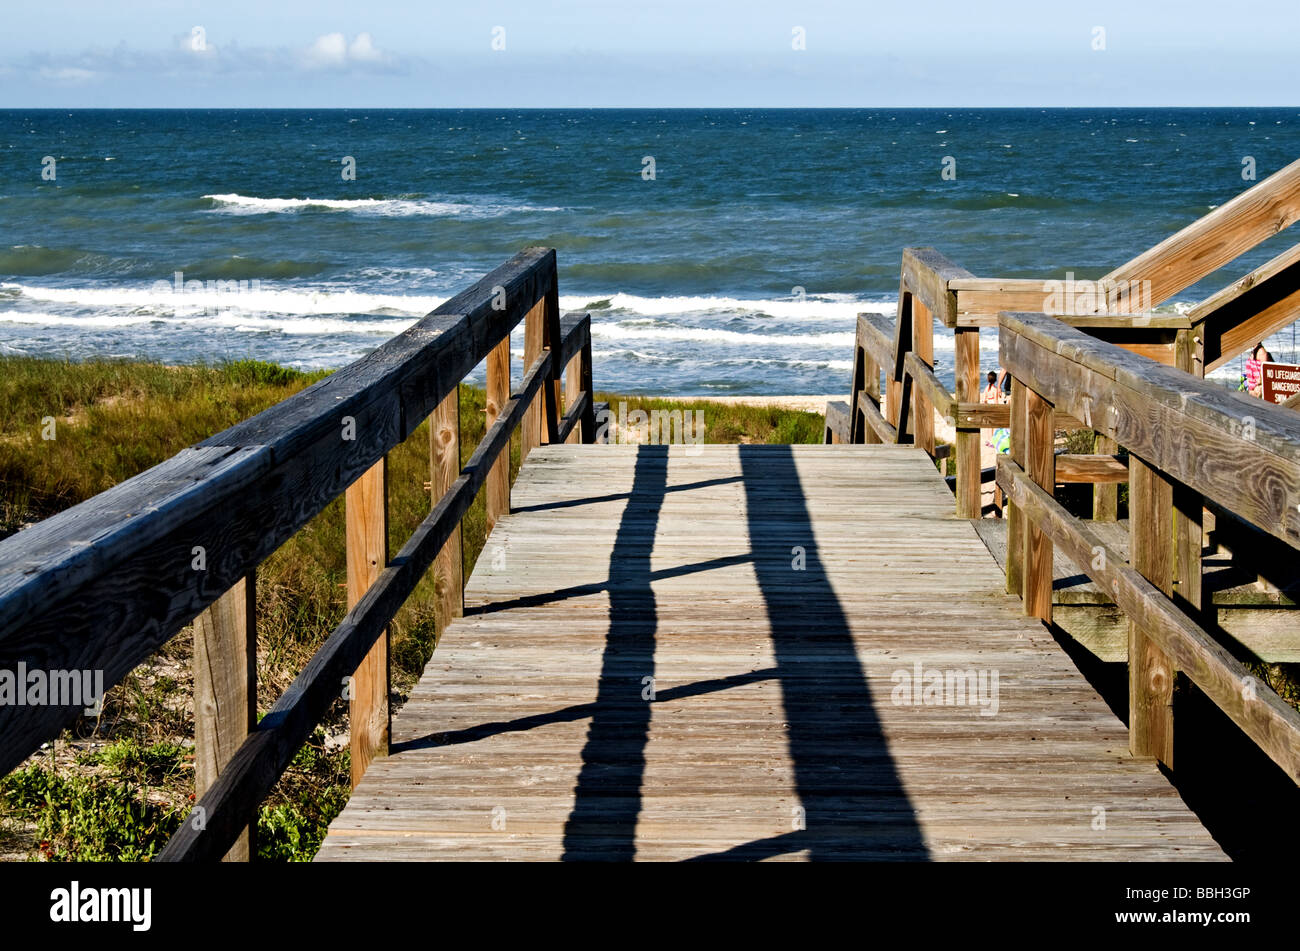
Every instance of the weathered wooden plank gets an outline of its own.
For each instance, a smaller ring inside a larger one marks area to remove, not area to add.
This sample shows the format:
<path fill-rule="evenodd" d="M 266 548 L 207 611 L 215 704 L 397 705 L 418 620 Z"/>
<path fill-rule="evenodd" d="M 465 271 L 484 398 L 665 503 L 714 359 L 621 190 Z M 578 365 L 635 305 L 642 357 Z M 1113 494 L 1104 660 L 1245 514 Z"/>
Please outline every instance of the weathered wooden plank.
<path fill-rule="evenodd" d="M 440 403 L 430 421 L 431 508 L 452 485 L 460 471 L 459 407 L 459 388 L 456 388 Z M 445 629 L 452 619 L 463 615 L 463 558 L 461 529 L 458 525 L 440 552 L 434 564 L 436 594 L 439 606 L 440 631 Z"/>
<path fill-rule="evenodd" d="M 508 336 L 491 350 L 487 358 L 485 403 L 486 415 L 485 426 L 491 429 L 510 397 L 510 341 Z M 489 532 L 500 517 L 510 513 L 510 459 L 503 453 L 492 465 L 486 483 L 485 498 L 487 523 Z"/>
<path fill-rule="evenodd" d="M 1175 667 L 1190 679 L 1293 779 L 1300 783 L 1300 714 L 1254 677 L 1220 645 L 1183 613 L 1159 590 L 1103 543 L 1088 523 L 1074 518 L 1004 455 L 998 461 L 998 481 L 1030 519 L 1043 526 L 1077 566 L 1112 596 L 1121 610 L 1136 622 Z"/>
<path fill-rule="evenodd" d="M 953 420 L 956 428 L 985 429 L 1007 428 L 1010 426 L 1009 403 L 955 402 Z M 1074 430 L 1087 428 L 1082 422 L 1071 415 L 1057 410 L 1054 414 L 1054 427 L 1058 430 Z"/>
<path fill-rule="evenodd" d="M 1114 483 L 1101 482 L 1094 484 L 1093 495 L 1093 520 L 1115 522 L 1118 518 L 1118 486 Z M 1119 445 L 1115 440 L 1102 434 L 1095 434 L 1094 450 L 1097 454 L 1114 455 L 1118 453 Z"/>
<path fill-rule="evenodd" d="M 905 369 L 913 381 L 912 399 L 914 442 L 933 457 L 935 445 L 933 408 L 937 405 L 946 409 L 951 402 L 951 397 L 935 377 L 931 368 L 933 363 L 934 319 L 926 305 L 913 298 L 913 327 L 912 352 L 905 356 Z M 951 418 L 951 411 L 944 416 Z"/>
<path fill-rule="evenodd" d="M 904 249 L 902 257 L 902 280 L 915 296 L 914 305 L 918 300 L 933 317 L 941 321 L 946 327 L 956 326 L 957 308 L 956 294 L 949 290 L 948 282 L 955 279 L 973 278 L 970 272 L 952 262 L 932 247 L 912 247 Z"/>
<path fill-rule="evenodd" d="M 951 422 L 953 418 L 955 401 L 935 375 L 932 369 L 917 352 L 910 352 L 905 359 L 906 372 L 913 378 L 914 411 L 918 420 L 925 416 L 931 419 L 930 439 L 933 439 L 932 410 L 937 410 L 941 416 Z M 915 401 L 919 399 L 924 401 L 924 409 Z M 929 451 L 933 452 L 932 445 Z"/>
<path fill-rule="evenodd" d="M 1071 454 L 1061 453 L 1055 457 L 1055 479 L 1057 483 L 1069 483 L 1110 484 L 1127 482 L 1129 478 L 1129 468 L 1127 462 L 1114 454 Z"/>
<path fill-rule="evenodd" d="M 967 428 L 958 426 L 955 437 L 956 467 L 956 514 L 964 518 L 979 518 L 982 508 L 981 458 L 981 433 L 978 427 Z M 955 391 L 954 404 L 978 402 L 980 390 L 980 370 L 979 329 L 959 328 L 954 329 Z M 954 412 L 955 424 L 955 407 L 949 406 Z"/>
<path fill-rule="evenodd" d="M 577 438 L 569 441 L 587 444 L 595 441 L 595 407 L 592 380 L 592 350 L 590 332 L 591 319 L 588 313 L 567 314 L 561 321 L 561 360 L 569 366 L 570 374 L 569 381 L 570 391 L 566 393 L 566 408 L 571 394 L 576 406 L 581 394 L 589 394 L 579 425 L 572 428 L 572 433 L 577 433 Z"/>
<path fill-rule="evenodd" d="M 529 369 L 522 384 L 477 447 L 459 478 L 317 652 L 232 758 L 225 771 L 197 805 L 204 810 L 205 822 L 202 828 L 191 822 L 183 824 L 160 855 L 159 861 L 203 861 L 220 857 L 239 834 L 240 816 L 261 802 L 338 693 L 338 685 L 357 667 L 384 633 L 390 620 L 413 591 L 484 485 L 492 462 L 509 447 L 511 434 L 521 425 L 525 411 L 550 377 L 551 353 L 544 353 Z"/>
<path fill-rule="evenodd" d="M 529 248 L 363 359 L 289 399 L 110 490 L 0 542 L 0 667 L 23 661 L 34 667 L 103 670 L 106 686 L 117 681 L 246 574 L 411 432 L 526 312 L 524 302 L 544 295 L 555 282 L 553 250 Z M 9 769 L 78 714 L 78 708 L 5 706 L 0 714 L 0 771 Z M 206 568 L 194 569 L 202 551 Z M 503 299 L 505 310 L 494 309 L 492 302 Z"/>
<path fill-rule="evenodd" d="M 546 442 L 547 413 L 543 400 L 528 405 L 521 428 L 520 445 L 520 464 L 524 463 L 532 450 Z M 545 347 L 546 325 L 546 301 L 538 300 L 525 317 L 525 337 L 523 359 L 524 367 L 530 366 L 539 358 Z"/>
<path fill-rule="evenodd" d="M 893 367 L 895 362 L 894 351 L 894 342 L 896 334 L 896 324 L 883 315 L 874 313 L 859 313 L 857 317 L 857 344 L 864 349 L 878 367 Z"/>
<path fill-rule="evenodd" d="M 1052 614 L 1053 548 L 1051 537 L 1034 520 L 1025 520 L 1024 527 L 1023 584 L 1022 595 L 1024 613 L 1050 623 Z M 1024 414 L 1025 428 L 1024 449 L 1025 467 L 1031 479 L 1050 495 L 1054 490 L 1055 481 L 1053 448 L 1052 405 L 1031 387 L 1027 385 L 1024 397 Z"/>
<path fill-rule="evenodd" d="M 347 489 L 345 496 L 347 569 L 347 601 L 349 610 L 357 605 L 386 568 L 388 559 L 387 462 L 386 456 Z M 390 731 L 390 676 L 387 627 L 385 628 L 357 667 L 348 690 L 352 787 L 356 786 L 374 758 L 387 755 Z"/>
<path fill-rule="evenodd" d="M 583 421 L 589 410 L 592 402 L 590 393 L 580 391 L 570 397 L 566 397 L 566 404 L 573 400 L 559 426 L 557 442 L 573 444 L 578 441 L 569 437 L 576 435 L 581 438 Z"/>
<path fill-rule="evenodd" d="M 1179 370 L 1143 362 L 1113 346 L 1035 316 L 1004 314 L 1000 346 L 1003 365 L 1026 377 L 1062 407 L 1175 478 L 1292 545 L 1300 547 L 1300 418 L 1290 411 L 1222 389 Z"/>
<path fill-rule="evenodd" d="M 1173 696 L 1176 671 L 1166 654 L 1144 628 L 1141 620 L 1134 617 L 1131 621 L 1128 652 L 1129 666 L 1130 748 L 1134 755 L 1154 757 L 1173 768 Z M 1173 524 L 1173 487 L 1168 478 L 1136 456 L 1130 456 L 1130 549 L 1133 568 L 1166 597 L 1172 597 L 1174 570 Z"/>
<path fill-rule="evenodd" d="M 254 573 L 238 582 L 197 617 L 194 624 L 193 675 L 195 799 L 201 799 L 254 727 L 257 713 L 256 618 L 256 578 Z M 247 816 L 249 822 L 224 857 L 224 861 L 243 862 L 256 855 L 256 809 Z"/>
<path fill-rule="evenodd" d="M 1264 265 L 1192 308 L 1187 315 L 1199 324 L 1197 331 L 1203 341 L 1205 373 L 1213 371 L 1252 347 L 1255 343 L 1280 331 L 1300 317 L 1300 243 L 1272 259 Z"/>
<path fill-rule="evenodd" d="M 857 408 L 868 429 L 876 435 L 877 441 L 887 444 L 896 444 L 898 440 L 897 430 L 885 419 L 876 403 L 864 393 L 859 393 Z"/>
<path fill-rule="evenodd" d="M 1006 592 L 1023 598 L 1024 582 L 1024 558 L 1026 542 L 1026 521 L 1009 496 L 1004 501 L 1007 526 L 1007 554 L 1005 570 Z M 1008 404 L 1010 437 L 1009 455 L 1021 468 L 1027 465 L 1027 446 L 1026 442 L 1028 430 L 1026 386 L 1013 372 Z"/>
<path fill-rule="evenodd" d="M 1103 280 L 1116 283 L 1149 282 L 1149 306 L 1156 306 L 1233 260 L 1262 241 L 1284 230 L 1300 218 L 1300 161 L 1296 161 L 1236 196 L 1185 228 L 1107 274 Z"/>
<path fill-rule="evenodd" d="M 843 401 L 828 401 L 825 412 L 825 443 L 849 443 L 852 439 L 850 429 L 850 417 L 848 403 Z"/>
<path fill-rule="evenodd" d="M 515 488 L 517 512 L 498 524 L 487 544 L 502 549 L 505 563 L 481 558 L 467 589 L 468 616 L 453 624 L 395 723 L 395 755 L 374 766 L 330 831 L 319 859 L 621 857 L 625 858 L 778 857 L 1026 859 L 1049 856 L 1222 856 L 1153 764 L 1126 756 L 1124 730 L 1037 620 L 1021 618 L 1014 601 L 998 593 L 997 567 L 966 521 L 952 518 L 952 498 L 927 456 L 911 447 L 821 445 L 790 447 L 544 447 L 534 451 Z M 992 667 L 1002 675 L 998 714 L 982 717 L 976 707 L 910 705 L 893 700 L 897 672 Z M 1105 801 L 1112 833 L 1099 844 L 1093 824 L 1095 803 Z M 806 549 L 803 571 L 790 564 L 795 543 Z M 935 598 L 935 577 L 943 577 L 944 598 Z"/>

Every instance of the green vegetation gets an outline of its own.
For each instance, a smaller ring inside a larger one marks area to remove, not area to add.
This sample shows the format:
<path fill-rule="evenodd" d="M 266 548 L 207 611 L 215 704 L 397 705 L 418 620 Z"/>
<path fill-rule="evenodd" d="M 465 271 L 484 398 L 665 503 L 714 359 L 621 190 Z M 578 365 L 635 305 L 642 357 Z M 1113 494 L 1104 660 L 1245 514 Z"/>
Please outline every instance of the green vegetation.
<path fill-rule="evenodd" d="M 255 361 L 180 367 L 121 361 L 72 362 L 0 357 L 0 537 L 80 502 L 168 458 L 181 450 L 273 405 L 324 377 Z M 0 781 L 0 854 L 46 860 L 129 861 L 148 859 L 159 851 L 193 805 L 192 638 L 187 628 L 106 694 L 101 717 L 83 722 Z M 258 568 L 258 708 L 269 709 L 345 614 L 345 530 L 342 498 L 331 503 Z M 309 860 L 348 796 L 347 704 L 340 700 L 263 805 L 258 821 L 258 857 L 275 861 Z M 686 402 L 602 394 L 597 397 L 632 410 L 705 410 L 707 443 L 821 442 L 824 421 L 818 414 L 697 401 Z M 429 511 L 429 436 L 427 422 L 388 455 L 390 550 L 397 551 Z M 393 688 L 400 703 L 428 661 L 441 628 L 432 573 L 425 578 L 390 626 Z M 463 385 L 460 390 L 461 456 L 465 462 L 486 430 L 484 391 Z M 481 495 L 462 522 L 466 577 L 486 541 L 486 512 Z M 518 438 L 512 448 L 512 480 L 518 468 Z"/>

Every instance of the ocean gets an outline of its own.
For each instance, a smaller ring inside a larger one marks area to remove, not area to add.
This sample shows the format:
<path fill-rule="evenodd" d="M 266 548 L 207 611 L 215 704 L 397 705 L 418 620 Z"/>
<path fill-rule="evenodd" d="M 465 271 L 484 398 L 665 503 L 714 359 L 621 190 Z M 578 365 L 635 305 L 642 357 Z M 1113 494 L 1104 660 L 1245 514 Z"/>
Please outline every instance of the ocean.
<path fill-rule="evenodd" d="M 592 313 L 595 385 L 604 390 L 691 395 L 812 394 L 848 391 L 855 313 L 895 313 L 901 248 L 929 244 L 979 276 L 1095 279 L 1248 187 L 1242 171 L 1252 163 L 1260 180 L 1300 156 L 1300 109 L 701 110 L 14 110 L 0 111 L 0 353 L 69 357 L 141 357 L 173 363 L 255 358 L 301 368 L 340 367 L 365 354 L 526 245 L 554 246 L 559 256 L 561 308 Z M 1185 308 L 1295 242 L 1285 232 L 1171 301 L 1165 309 Z M 951 384 L 953 340 L 942 328 L 936 341 L 936 370 Z M 1292 327 L 1268 341 L 1276 358 L 1300 363 Z M 184 281 L 231 282 L 204 294 L 175 294 L 177 271 Z M 985 369 L 996 366 L 996 338 L 982 334 Z M 1240 360 L 1216 374 L 1235 384 Z"/>

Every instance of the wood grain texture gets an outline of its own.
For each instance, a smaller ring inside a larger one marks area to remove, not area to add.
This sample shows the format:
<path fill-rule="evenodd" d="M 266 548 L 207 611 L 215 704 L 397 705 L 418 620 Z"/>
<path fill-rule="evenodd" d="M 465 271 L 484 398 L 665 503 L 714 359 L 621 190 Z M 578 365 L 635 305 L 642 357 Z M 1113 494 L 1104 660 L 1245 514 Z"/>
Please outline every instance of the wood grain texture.
<path fill-rule="evenodd" d="M 525 302 L 539 300 L 555 282 L 555 254 L 550 248 L 527 249 L 365 357 L 286 400 L 86 502 L 66 510 L 0 542 L 0 667 L 11 667 L 20 659 L 31 667 L 103 670 L 106 686 L 117 682 L 280 546 L 430 415 L 438 404 L 524 316 Z M 81 712 L 79 708 L 0 706 L 0 772 L 9 770 Z M 206 569 L 192 568 L 196 548 L 206 551 Z M 505 289 L 506 310 L 493 309 L 497 287 Z"/>
<path fill-rule="evenodd" d="M 547 414 L 543 399 L 529 404 L 520 431 L 520 463 L 524 463 L 532 450 L 546 442 Z M 539 300 L 525 316 L 525 335 L 523 361 L 525 367 L 531 366 L 540 356 L 545 346 L 546 300 Z"/>
<path fill-rule="evenodd" d="M 864 437 L 864 442 L 875 442 L 889 444 L 895 444 L 899 442 L 897 430 L 885 419 L 876 403 L 864 392 L 858 394 L 858 411 L 867 429 L 875 434 L 876 440 L 868 440 Z"/>
<path fill-rule="evenodd" d="M 1225 550 L 1215 551 L 1212 545 L 1204 559 L 1203 594 L 1207 608 L 1201 626 L 1223 643 L 1263 663 L 1300 663 L 1300 615 L 1295 612 L 1300 594 L 1300 566 L 1293 566 L 1282 592 L 1262 589 L 1249 565 Z M 1117 607 L 1112 596 L 1079 569 L 1063 549 L 1054 547 L 1053 624 L 1101 660 L 1110 663 L 1128 662 L 1129 620 Z M 1125 521 L 1092 522 L 1087 526 L 1113 556 L 1129 563 L 1129 524 Z M 975 520 L 971 522 L 1000 567 L 1006 566 L 1008 527 L 1006 518 Z"/>
<path fill-rule="evenodd" d="M 1007 556 L 1005 564 L 1006 592 L 1023 598 L 1024 582 L 1024 558 L 1026 542 L 1026 522 L 1015 506 L 1014 499 L 1008 496 L 1004 501 L 1007 526 Z M 1009 395 L 1008 414 L 1010 437 L 1009 456 L 1022 469 L 1027 463 L 1026 439 L 1028 431 L 1026 389 L 1025 384 L 1012 373 L 1011 390 Z"/>
<path fill-rule="evenodd" d="M 1069 412 L 1174 478 L 1294 547 L 1300 547 L 1300 415 L 1224 389 L 1174 368 L 1160 366 L 1036 314 L 1003 314 L 999 346 L 1003 365 Z"/>
<path fill-rule="evenodd" d="M 825 414 L 825 442 L 835 444 L 853 442 L 850 430 L 850 420 L 849 403 L 842 401 L 831 401 L 827 403 Z"/>
<path fill-rule="evenodd" d="M 491 351 L 488 357 L 486 371 L 486 427 L 490 428 L 494 424 L 510 397 L 510 342 L 508 336 Z M 510 512 L 510 460 L 504 454 L 494 462 L 487 477 L 485 493 L 487 520 L 489 532 L 499 517 Z"/>
<path fill-rule="evenodd" d="M 911 353 L 905 356 L 905 370 L 912 381 L 912 412 L 914 443 L 925 450 L 933 457 L 935 442 L 933 409 L 937 408 L 946 416 L 951 417 L 951 397 L 933 374 L 934 316 L 925 304 L 914 298 L 912 327 L 913 333 Z"/>
<path fill-rule="evenodd" d="M 1296 782 L 1300 782 L 1300 713 L 1263 685 L 1229 651 L 1177 608 L 1165 594 L 1102 542 L 1094 524 L 1075 518 L 1039 487 L 1011 460 L 1004 456 L 998 461 L 998 481 L 1030 519 L 1043 526 L 1079 569 L 1110 594 L 1127 617 L 1137 624 L 1153 645 L 1168 658 L 1169 669 L 1182 672 Z M 1148 680 L 1143 693 L 1159 693 Z"/>
<path fill-rule="evenodd" d="M 1129 477 L 1129 468 L 1127 462 L 1117 455 L 1100 453 L 1088 454 L 1070 454 L 1062 453 L 1055 456 L 1055 479 L 1057 483 L 1110 484 L 1127 482 Z"/>
<path fill-rule="evenodd" d="M 1151 755 L 1173 768 L 1173 698 L 1176 669 L 1137 617 L 1131 620 L 1129 649 L 1130 747 L 1134 755 Z M 1172 597 L 1174 573 L 1173 516 L 1173 486 L 1166 476 L 1134 455 L 1130 460 L 1130 547 L 1132 567 L 1166 597 Z"/>
<path fill-rule="evenodd" d="M 955 293 L 949 290 L 949 281 L 974 277 L 970 272 L 954 263 L 932 247 L 910 247 L 903 250 L 901 270 L 903 281 L 919 301 L 933 317 L 948 327 L 955 327 L 957 315 L 957 302 Z"/>
<path fill-rule="evenodd" d="M 460 473 L 459 404 L 459 387 L 442 401 L 430 419 L 431 507 L 451 488 Z M 436 594 L 439 608 L 439 631 L 443 631 L 453 618 L 461 616 L 463 612 L 463 566 L 462 533 L 459 525 L 439 553 L 434 565 Z"/>
<path fill-rule="evenodd" d="M 1097 521 L 1116 521 L 1118 517 L 1118 485 L 1114 483 L 1100 482 L 1093 485 L 1093 519 Z M 1118 453 L 1119 445 L 1115 440 L 1102 434 L 1096 434 L 1094 450 L 1097 454 L 1114 455 Z"/>
<path fill-rule="evenodd" d="M 885 363 L 887 392 L 886 420 L 904 435 L 909 431 L 906 421 L 910 397 L 905 391 L 907 377 L 904 368 L 905 356 L 912 348 L 915 299 L 904 278 L 900 283 L 897 316 L 893 326 L 893 341 L 888 353 L 890 362 Z"/>
<path fill-rule="evenodd" d="M 981 454 L 981 430 L 977 427 L 968 428 L 958 427 L 955 435 L 956 471 L 956 514 L 963 518 L 979 518 L 982 509 Z M 955 328 L 954 333 L 954 357 L 955 403 L 975 403 L 979 401 L 980 389 L 979 329 Z"/>
<path fill-rule="evenodd" d="M 1052 618 L 1053 548 L 1050 536 L 1035 521 L 1027 520 L 1024 525 L 1023 583 L 1022 592 L 1025 613 L 1050 623 Z M 1031 479 L 1050 495 L 1054 492 L 1055 481 L 1054 434 L 1052 423 L 1052 405 L 1030 387 L 1026 387 L 1024 410 L 1025 430 L 1024 447 L 1025 469 Z"/>
<path fill-rule="evenodd" d="M 356 480 L 345 492 L 347 567 L 347 602 L 349 610 L 354 608 L 386 568 L 388 559 L 387 462 L 386 457 Z M 388 634 L 386 628 L 357 667 L 350 687 L 349 712 L 351 755 L 351 781 L 354 789 L 374 758 L 387 755 L 390 730 L 390 678 Z"/>
<path fill-rule="evenodd" d="M 394 723 L 394 755 L 375 763 L 331 828 L 317 860 L 526 859 L 1006 859 L 1222 858 L 1222 853 L 1150 761 L 1129 758 L 1124 729 L 1037 620 L 1023 618 L 969 522 L 952 517 L 952 499 L 929 459 L 917 449 L 880 446 L 559 446 L 535 449 L 515 486 L 516 511 L 497 524 L 467 586 L 467 615 L 453 624 Z M 1000 710 L 984 717 L 976 706 L 894 703 L 898 672 L 997 669 Z M 1096 805 L 1108 812 L 1108 832 L 1092 829 Z"/>
<path fill-rule="evenodd" d="M 1119 282 L 1150 281 L 1150 306 L 1156 306 L 1228 263 L 1257 244 L 1287 228 L 1300 218 L 1300 161 L 1296 161 L 1228 201 L 1173 235 L 1107 274 L 1103 281 Z"/>
<path fill-rule="evenodd" d="M 256 577 L 254 573 L 238 582 L 197 617 L 194 626 L 193 676 L 195 799 L 199 800 L 217 780 L 220 774 L 256 723 L 257 699 Z M 256 813 L 250 813 L 250 826 L 243 830 L 223 859 L 232 862 L 245 862 L 257 853 L 254 835 Z"/>
<path fill-rule="evenodd" d="M 237 836 L 245 814 L 262 801 L 338 694 L 338 685 L 361 664 L 374 645 L 383 638 L 388 623 L 415 589 L 485 483 L 492 462 L 509 447 L 511 436 L 522 423 L 524 412 L 551 377 L 551 353 L 544 353 L 528 370 L 521 385 L 476 448 L 453 487 L 443 497 L 361 599 L 329 637 L 232 758 L 224 772 L 196 807 L 204 809 L 208 824 L 199 830 L 191 822 L 181 825 L 159 857 L 160 861 L 210 861 L 221 856 Z"/>

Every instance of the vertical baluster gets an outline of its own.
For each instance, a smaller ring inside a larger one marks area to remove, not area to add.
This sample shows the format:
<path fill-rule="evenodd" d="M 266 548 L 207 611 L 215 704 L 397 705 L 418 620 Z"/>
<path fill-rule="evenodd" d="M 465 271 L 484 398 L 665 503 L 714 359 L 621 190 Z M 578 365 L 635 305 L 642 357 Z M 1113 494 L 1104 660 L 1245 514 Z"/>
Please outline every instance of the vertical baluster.
<path fill-rule="evenodd" d="M 347 567 L 347 602 L 349 610 L 355 606 L 387 565 L 387 461 L 385 457 L 365 473 L 345 492 Z M 372 759 L 387 755 L 390 731 L 389 688 L 389 632 L 386 628 L 356 670 L 351 686 L 350 709 L 351 746 L 351 781 L 355 789 Z"/>

